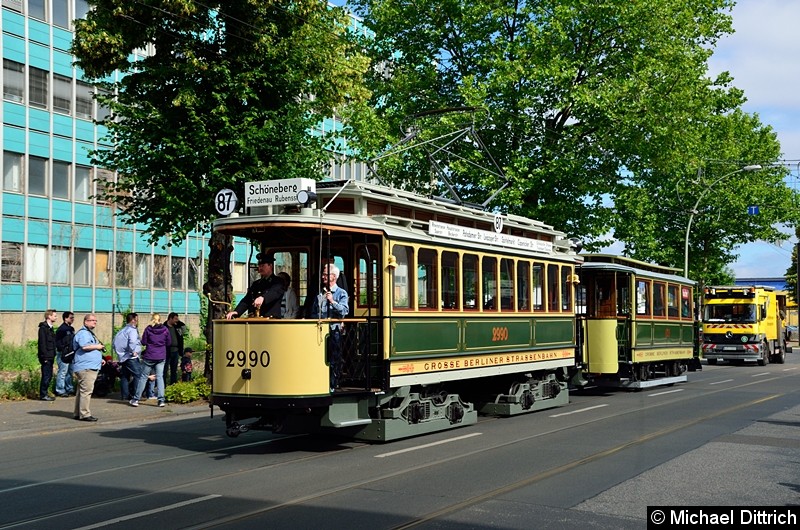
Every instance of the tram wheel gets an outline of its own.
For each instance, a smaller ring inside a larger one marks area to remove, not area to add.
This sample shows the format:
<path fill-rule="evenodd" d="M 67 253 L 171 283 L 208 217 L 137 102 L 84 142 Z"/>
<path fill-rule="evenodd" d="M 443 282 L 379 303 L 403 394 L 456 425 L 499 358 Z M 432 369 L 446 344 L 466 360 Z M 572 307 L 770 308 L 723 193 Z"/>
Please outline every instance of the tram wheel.
<path fill-rule="evenodd" d="M 649 366 L 644 363 L 639 365 L 639 380 L 642 381 L 647 381 L 649 376 Z"/>

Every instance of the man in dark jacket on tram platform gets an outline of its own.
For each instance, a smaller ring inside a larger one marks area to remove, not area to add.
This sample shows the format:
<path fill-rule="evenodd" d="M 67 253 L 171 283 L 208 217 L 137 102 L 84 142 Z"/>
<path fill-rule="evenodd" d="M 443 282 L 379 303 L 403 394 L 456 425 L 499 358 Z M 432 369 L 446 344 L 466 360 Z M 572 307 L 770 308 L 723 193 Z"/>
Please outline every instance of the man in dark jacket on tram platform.
<path fill-rule="evenodd" d="M 274 256 L 270 254 L 259 253 L 257 257 L 258 261 L 258 271 L 261 278 L 253 282 L 244 298 L 239 302 L 234 310 L 227 313 L 226 318 L 231 319 L 241 316 L 252 308 L 260 317 L 280 318 L 281 304 L 285 290 L 283 280 L 274 274 Z"/>

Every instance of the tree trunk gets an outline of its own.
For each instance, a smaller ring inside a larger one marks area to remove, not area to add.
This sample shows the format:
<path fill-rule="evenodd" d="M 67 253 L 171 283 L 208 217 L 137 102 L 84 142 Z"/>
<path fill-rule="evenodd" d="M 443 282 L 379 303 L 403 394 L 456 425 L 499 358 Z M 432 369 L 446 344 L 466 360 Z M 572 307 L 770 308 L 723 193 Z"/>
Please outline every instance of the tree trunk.
<path fill-rule="evenodd" d="M 230 270 L 230 256 L 233 250 L 233 237 L 213 232 L 209 241 L 208 275 L 207 280 L 203 287 L 203 293 L 209 298 L 208 315 L 204 332 L 207 344 L 213 345 L 213 320 L 224 318 L 229 309 L 233 294 Z M 207 347 L 206 352 L 204 374 L 206 378 L 210 377 L 211 363 L 211 348 Z"/>

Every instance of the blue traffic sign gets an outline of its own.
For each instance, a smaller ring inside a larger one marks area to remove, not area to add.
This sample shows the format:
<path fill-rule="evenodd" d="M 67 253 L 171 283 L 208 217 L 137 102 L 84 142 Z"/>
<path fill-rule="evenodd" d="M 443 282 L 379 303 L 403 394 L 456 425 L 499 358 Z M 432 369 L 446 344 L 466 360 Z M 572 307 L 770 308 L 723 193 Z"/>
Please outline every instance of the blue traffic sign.
<path fill-rule="evenodd" d="M 748 206 L 748 215 L 755 215 L 759 214 L 759 206 Z"/>

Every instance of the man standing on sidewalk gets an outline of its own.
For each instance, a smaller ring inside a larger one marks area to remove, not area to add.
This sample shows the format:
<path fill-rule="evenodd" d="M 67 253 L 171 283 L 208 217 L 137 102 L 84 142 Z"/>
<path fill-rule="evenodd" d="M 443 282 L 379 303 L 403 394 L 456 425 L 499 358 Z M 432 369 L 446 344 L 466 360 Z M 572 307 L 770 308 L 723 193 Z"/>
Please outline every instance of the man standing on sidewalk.
<path fill-rule="evenodd" d="M 56 348 L 55 333 L 53 327 L 57 317 L 55 309 L 47 309 L 44 314 L 44 321 L 39 324 L 38 335 L 38 357 L 41 367 L 41 379 L 39 393 L 39 398 L 44 401 L 54 401 L 55 398 L 49 396 L 48 390 L 53 377 L 53 367 L 56 355 Z"/>
<path fill-rule="evenodd" d="M 99 370 L 105 362 L 103 358 L 102 353 L 105 348 L 95 335 L 94 330 L 97 324 L 96 314 L 87 314 L 84 318 L 82 327 L 75 335 L 73 342 L 75 353 L 73 364 L 73 369 L 77 378 L 78 390 L 76 397 L 74 412 L 74 419 L 82 421 L 95 422 L 99 420 L 91 415 L 90 404 L 92 394 Z"/>
<path fill-rule="evenodd" d="M 180 321 L 177 313 L 170 312 L 167 319 L 166 325 L 170 333 L 171 343 L 165 363 L 164 376 L 164 384 L 175 384 L 178 380 L 178 373 L 179 360 L 184 350 L 184 342 L 185 324 Z"/>
<path fill-rule="evenodd" d="M 74 318 L 74 313 L 68 310 L 62 314 L 62 323 L 56 332 L 56 359 L 58 366 L 58 370 L 56 376 L 56 384 L 55 388 L 56 396 L 61 397 L 67 397 L 75 394 L 73 379 L 72 363 L 62 361 L 62 354 L 72 351 L 72 345 L 75 331 L 73 326 Z"/>
<path fill-rule="evenodd" d="M 117 334 L 113 341 L 113 345 L 118 357 L 118 361 L 120 366 L 120 381 L 121 399 L 129 401 L 133 399 L 140 370 L 140 365 L 141 343 L 138 330 L 138 313 L 129 313 L 126 317 L 126 324 Z M 137 400 L 140 396 L 134 396 Z"/>

